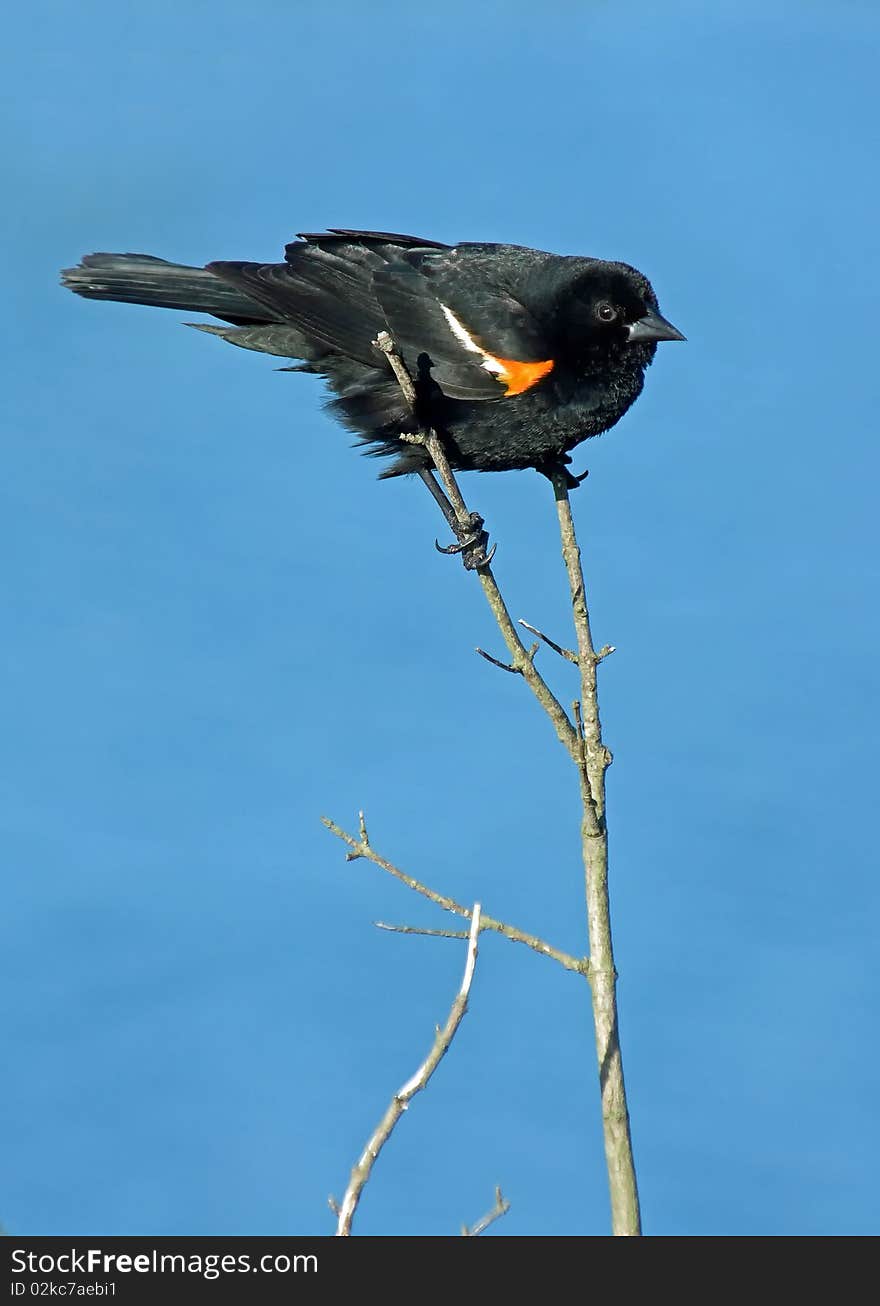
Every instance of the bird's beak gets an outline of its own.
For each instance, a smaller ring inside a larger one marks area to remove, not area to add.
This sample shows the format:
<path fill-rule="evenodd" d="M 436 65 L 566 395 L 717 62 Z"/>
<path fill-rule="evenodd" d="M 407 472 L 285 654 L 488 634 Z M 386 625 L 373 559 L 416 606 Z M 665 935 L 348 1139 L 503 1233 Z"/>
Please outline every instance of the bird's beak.
<path fill-rule="evenodd" d="M 645 315 L 627 328 L 628 343 L 636 343 L 664 341 L 685 341 L 686 337 L 669 322 L 657 312 L 649 310 Z"/>

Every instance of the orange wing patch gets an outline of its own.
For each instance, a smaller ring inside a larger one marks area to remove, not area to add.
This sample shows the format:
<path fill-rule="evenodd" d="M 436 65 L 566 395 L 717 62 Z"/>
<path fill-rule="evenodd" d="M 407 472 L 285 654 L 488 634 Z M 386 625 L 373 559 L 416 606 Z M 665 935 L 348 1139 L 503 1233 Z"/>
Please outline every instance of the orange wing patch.
<path fill-rule="evenodd" d="M 485 367 L 495 373 L 506 388 L 506 397 L 518 395 L 533 387 L 552 371 L 554 366 L 554 359 L 535 362 L 524 362 L 487 356 Z"/>
<path fill-rule="evenodd" d="M 456 315 L 447 305 L 440 303 L 440 307 L 454 336 L 467 351 L 483 356 L 481 367 L 495 376 L 505 387 L 505 397 L 518 395 L 531 388 L 552 371 L 555 360 L 528 362 L 499 358 L 490 354 L 472 335 Z"/>

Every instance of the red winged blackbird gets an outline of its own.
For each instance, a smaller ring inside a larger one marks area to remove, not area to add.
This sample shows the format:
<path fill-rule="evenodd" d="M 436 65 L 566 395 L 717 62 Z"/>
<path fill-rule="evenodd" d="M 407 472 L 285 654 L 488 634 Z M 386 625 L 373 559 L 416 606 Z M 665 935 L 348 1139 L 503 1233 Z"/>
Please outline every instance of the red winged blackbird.
<path fill-rule="evenodd" d="M 429 425 L 441 434 L 453 469 L 493 471 L 532 467 L 545 470 L 569 463 L 568 450 L 614 425 L 638 397 L 658 341 L 685 339 L 661 314 L 649 280 L 629 265 L 582 257 L 564 257 L 513 245 L 465 243 L 452 246 L 396 234 L 334 229 L 324 234 L 305 234 L 286 247 L 284 263 L 212 262 L 204 268 L 185 267 L 146 255 L 96 253 L 62 274 L 64 284 L 82 296 L 208 313 L 230 325 L 190 324 L 240 346 L 303 362 L 289 370 L 322 374 L 336 395 L 330 409 L 375 454 L 396 458 L 383 477 L 419 470 L 430 464 L 425 450 L 398 437 Z M 411 414 L 385 355 L 372 343 L 381 331 L 389 331 L 416 381 L 418 410 Z"/>

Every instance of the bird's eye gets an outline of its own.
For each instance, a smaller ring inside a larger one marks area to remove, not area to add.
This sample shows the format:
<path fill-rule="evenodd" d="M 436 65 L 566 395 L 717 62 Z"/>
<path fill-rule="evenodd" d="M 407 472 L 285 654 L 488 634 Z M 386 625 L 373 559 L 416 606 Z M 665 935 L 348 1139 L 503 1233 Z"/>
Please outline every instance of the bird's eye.
<path fill-rule="evenodd" d="M 596 314 L 600 321 L 604 323 L 610 323 L 616 320 L 618 316 L 618 311 L 616 307 L 607 301 L 603 301 L 598 304 L 596 310 Z"/>

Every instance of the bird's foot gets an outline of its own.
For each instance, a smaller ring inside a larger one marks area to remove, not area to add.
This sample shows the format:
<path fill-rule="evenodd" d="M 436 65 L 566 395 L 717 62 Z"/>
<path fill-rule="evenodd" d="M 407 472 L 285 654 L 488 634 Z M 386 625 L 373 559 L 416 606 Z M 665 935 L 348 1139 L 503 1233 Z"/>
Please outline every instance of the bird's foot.
<path fill-rule="evenodd" d="M 453 528 L 457 537 L 456 543 L 443 547 L 435 540 L 435 546 L 439 552 L 448 555 L 460 554 L 465 569 L 473 571 L 489 564 L 494 556 L 497 544 L 487 551 L 489 537 L 484 528 L 484 520 L 477 512 L 471 512 L 466 522 L 457 522 Z"/>
<path fill-rule="evenodd" d="M 536 465 L 538 472 L 552 481 L 557 477 L 561 476 L 564 480 L 565 485 L 568 490 L 577 489 L 589 475 L 589 469 L 576 476 L 568 471 L 567 465 L 572 461 L 568 455 L 564 456 L 557 460 L 547 459 Z"/>

